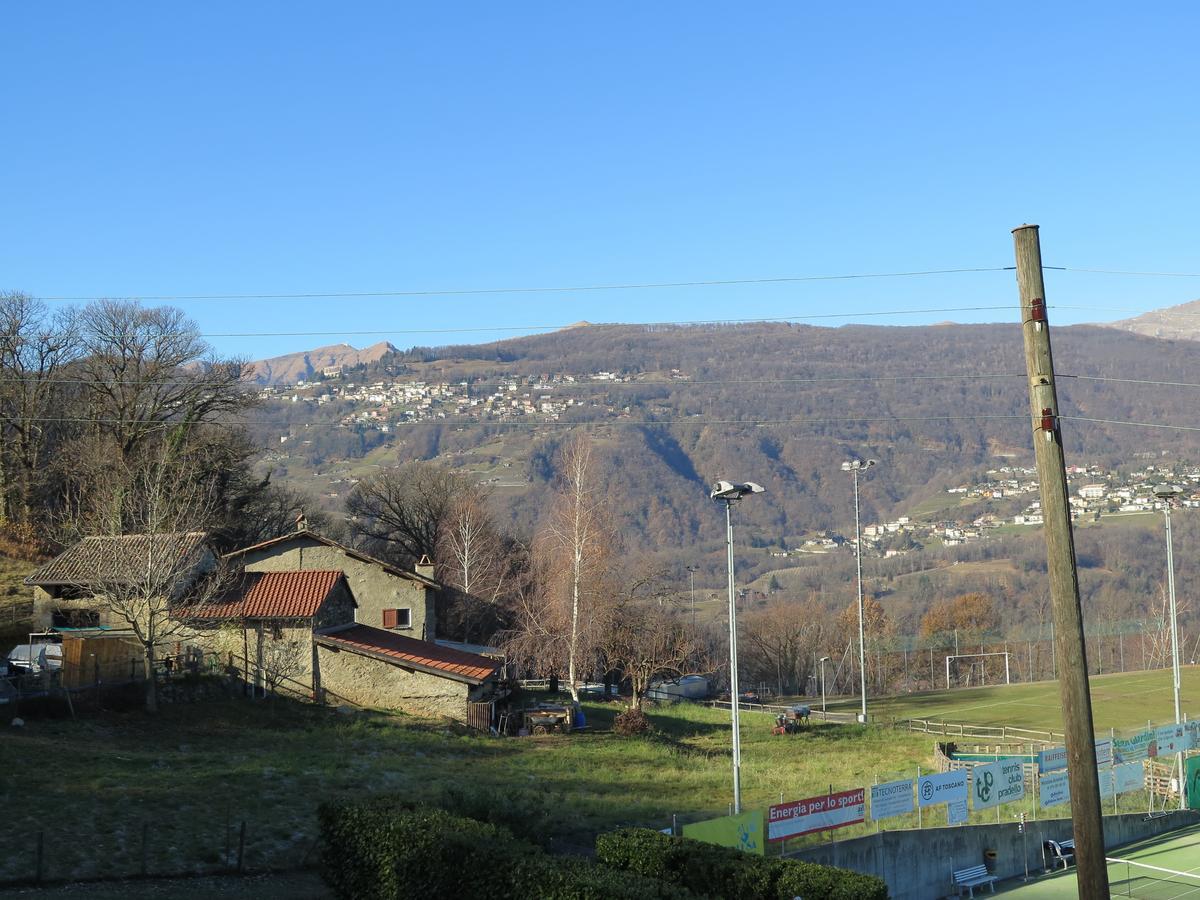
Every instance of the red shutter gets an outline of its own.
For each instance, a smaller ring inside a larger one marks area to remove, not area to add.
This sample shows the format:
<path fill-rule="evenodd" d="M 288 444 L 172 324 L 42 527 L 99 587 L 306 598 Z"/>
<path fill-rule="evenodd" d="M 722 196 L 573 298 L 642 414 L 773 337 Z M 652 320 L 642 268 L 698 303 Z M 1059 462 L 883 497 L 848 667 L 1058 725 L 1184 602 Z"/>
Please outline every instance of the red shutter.
<path fill-rule="evenodd" d="M 398 610 L 394 609 L 383 609 L 383 628 L 396 628 L 398 621 Z"/>

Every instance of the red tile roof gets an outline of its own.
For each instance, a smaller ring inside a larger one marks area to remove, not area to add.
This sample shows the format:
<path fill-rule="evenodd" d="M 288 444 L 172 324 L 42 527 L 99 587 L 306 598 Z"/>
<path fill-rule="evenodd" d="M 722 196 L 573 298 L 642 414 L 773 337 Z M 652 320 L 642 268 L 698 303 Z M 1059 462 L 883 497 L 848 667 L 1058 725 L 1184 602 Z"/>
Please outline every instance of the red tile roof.
<path fill-rule="evenodd" d="M 501 665 L 498 661 L 474 654 L 441 646 L 432 642 L 420 640 L 386 630 L 363 625 L 355 625 L 314 634 L 315 643 L 364 655 L 421 671 L 473 684 L 480 684 L 495 673 Z"/>
<path fill-rule="evenodd" d="M 312 618 L 343 579 L 343 572 L 335 570 L 303 570 L 305 571 L 244 572 L 234 587 L 212 602 L 199 607 L 192 613 L 195 617 L 220 619 L 235 618 L 269 619 L 280 618 Z"/>

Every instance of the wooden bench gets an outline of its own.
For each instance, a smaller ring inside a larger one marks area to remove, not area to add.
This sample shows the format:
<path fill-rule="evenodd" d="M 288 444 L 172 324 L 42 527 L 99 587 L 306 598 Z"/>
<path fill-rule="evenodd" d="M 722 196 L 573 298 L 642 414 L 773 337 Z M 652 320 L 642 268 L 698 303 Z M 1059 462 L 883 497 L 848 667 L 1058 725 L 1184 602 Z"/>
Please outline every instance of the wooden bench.
<path fill-rule="evenodd" d="M 1049 860 L 1049 866 L 1052 871 L 1060 862 L 1064 869 L 1074 863 L 1075 853 L 1075 843 L 1072 838 L 1062 842 L 1050 840 L 1045 841 L 1043 845 L 1044 856 Z"/>
<path fill-rule="evenodd" d="M 969 896 L 973 898 L 974 887 L 987 885 L 994 894 L 994 885 L 997 880 L 996 876 L 989 874 L 984 863 L 953 872 L 953 881 L 960 897 L 964 888 L 969 891 Z"/>

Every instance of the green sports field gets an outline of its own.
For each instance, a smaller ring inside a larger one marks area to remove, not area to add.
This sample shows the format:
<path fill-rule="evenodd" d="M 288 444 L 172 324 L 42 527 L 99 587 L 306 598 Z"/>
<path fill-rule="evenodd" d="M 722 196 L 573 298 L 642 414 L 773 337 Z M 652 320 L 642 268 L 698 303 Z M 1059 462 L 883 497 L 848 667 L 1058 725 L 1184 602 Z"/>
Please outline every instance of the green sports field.
<path fill-rule="evenodd" d="M 1108 869 L 1111 896 L 1171 900 L 1200 897 L 1200 825 L 1110 851 L 1110 857 L 1130 862 L 1109 862 Z M 1063 900 L 1079 896 L 1074 868 L 1043 876 L 1027 884 L 1016 882 L 997 891 L 1016 900 Z M 1171 872 L 1182 873 L 1175 877 Z"/>
<path fill-rule="evenodd" d="M 920 693 L 868 701 L 870 715 L 877 721 L 922 718 L 981 725 L 1008 725 L 1041 730 L 1062 730 L 1062 720 L 1057 681 Z M 1174 720 L 1173 694 L 1169 669 L 1098 676 L 1090 678 L 1095 727 L 1099 734 L 1113 728 L 1119 733 L 1138 729 L 1148 722 L 1163 723 Z M 1183 709 L 1191 717 L 1200 716 L 1200 665 L 1182 668 L 1181 692 Z M 857 698 L 828 703 L 831 710 L 858 711 Z"/>

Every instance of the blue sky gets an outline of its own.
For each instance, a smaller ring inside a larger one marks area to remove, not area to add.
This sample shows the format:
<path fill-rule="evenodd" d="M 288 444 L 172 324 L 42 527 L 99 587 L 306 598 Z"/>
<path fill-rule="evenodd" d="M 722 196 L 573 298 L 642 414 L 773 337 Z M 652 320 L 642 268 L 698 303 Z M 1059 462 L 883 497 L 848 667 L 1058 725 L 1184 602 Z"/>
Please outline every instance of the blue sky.
<path fill-rule="evenodd" d="M 1158 4 L 1139 14 L 1127 4 L 940 3 L 778 4 L 338 4 L 319 3 L 92 4 L 8 4 L 0 14 L 0 106 L 8 135 L 0 144 L 0 287 L 48 297 L 403 291 L 691 281 L 1012 265 L 1011 227 L 1039 222 L 1046 265 L 1200 273 L 1196 44 L 1200 13 L 1192 4 Z M 494 339 L 515 331 L 453 333 L 452 329 L 557 325 L 578 321 L 688 321 L 972 307 L 1003 309 L 906 315 L 871 321 L 1013 321 L 1016 292 L 1011 271 L 912 278 L 550 294 L 179 302 L 208 333 L 306 331 L 321 335 L 210 338 L 221 353 L 259 357 L 345 340 L 359 346 L 385 338 L 400 346 Z M 1200 298 L 1200 279 L 1052 273 L 1046 279 L 1053 323 L 1107 320 Z"/>

